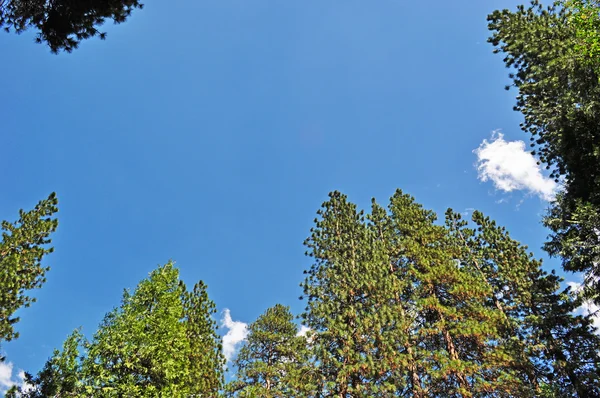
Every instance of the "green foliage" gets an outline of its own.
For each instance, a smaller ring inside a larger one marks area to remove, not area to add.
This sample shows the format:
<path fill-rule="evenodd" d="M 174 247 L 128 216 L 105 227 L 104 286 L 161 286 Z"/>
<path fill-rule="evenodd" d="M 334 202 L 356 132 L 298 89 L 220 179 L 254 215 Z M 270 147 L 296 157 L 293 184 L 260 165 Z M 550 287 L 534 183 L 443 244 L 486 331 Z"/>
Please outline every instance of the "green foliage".
<path fill-rule="evenodd" d="M 161 266 L 140 282 L 133 293 L 125 291 L 120 306 L 109 312 L 90 342 L 78 330 L 66 339 L 62 351 L 56 351 L 37 376 L 26 375 L 27 386 L 8 391 L 8 398 L 83 397 L 117 398 L 194 397 L 216 397 L 223 393 L 231 397 L 410 397 L 417 398 L 466 397 L 576 397 L 600 397 L 600 341 L 589 315 L 573 315 L 582 302 L 569 289 L 560 290 L 561 279 L 542 270 L 540 262 L 503 228 L 476 210 L 470 223 L 449 208 L 441 225 L 435 214 L 398 189 L 386 209 L 373 200 L 370 215 L 358 210 L 343 194 L 334 191 L 320 209 L 306 246 L 314 262 L 302 284 L 307 302 L 302 319 L 310 329 L 309 336 L 300 336 L 289 308 L 279 304 L 269 309 L 249 326 L 249 334 L 235 361 L 236 378 L 223 389 L 224 361 L 214 319 L 215 307 L 201 281 L 189 292 L 172 263 Z"/>
<path fill-rule="evenodd" d="M 491 36 L 489 40 L 495 47 L 495 52 L 503 52 L 506 66 L 515 69 L 510 75 L 518 92 L 516 110 L 524 114 L 523 130 L 530 134 L 534 153 L 552 172 L 552 176 L 562 182 L 564 192 L 557 198 L 544 222 L 552 232 L 546 248 L 551 255 L 562 256 L 565 271 L 586 271 L 586 279 L 594 284 L 587 290 L 600 304 L 600 285 L 597 281 L 600 271 L 597 250 L 592 248 L 600 246 L 600 224 L 594 214 L 600 211 L 600 62 L 596 55 L 598 50 L 598 10 L 596 1 L 577 0 L 544 8 L 538 1 L 533 1 L 529 7 L 519 6 L 515 12 L 507 10 L 496 11 L 488 17 Z"/>
<path fill-rule="evenodd" d="M 112 397 L 125 396 L 132 397 L 185 396 L 186 386 L 181 383 L 188 378 L 187 357 L 189 346 L 184 323 L 179 321 L 185 316 L 181 299 L 183 288 L 178 279 L 178 271 L 169 264 L 152 272 L 149 278 L 140 283 L 132 295 L 125 291 L 121 306 L 108 314 L 91 342 L 87 347 L 87 357 L 84 363 L 87 378 L 86 391 L 98 397 Z"/>
<path fill-rule="evenodd" d="M 544 248 L 550 255 L 563 257 L 565 267 L 570 271 L 586 273 L 584 283 L 585 289 L 584 296 L 594 298 L 597 303 L 600 299 L 598 295 L 600 291 L 600 254 L 600 213 L 596 205 L 582 200 L 570 200 L 566 194 L 558 194 L 556 203 L 547 213 L 544 222 L 555 233 L 550 241 L 545 244 Z"/>
<path fill-rule="evenodd" d="M 35 298 L 28 296 L 28 291 L 39 288 L 44 284 L 46 272 L 51 268 L 42 266 L 41 262 L 45 255 L 52 252 L 53 248 L 47 246 L 51 243 L 50 236 L 57 228 L 58 222 L 53 216 L 58 210 L 58 200 L 53 192 L 48 198 L 39 202 L 33 210 L 27 212 L 19 210 L 19 220 L 13 223 L 4 220 L 1 225 L 2 233 L 2 240 L 0 244 L 0 343 L 4 340 L 8 341 L 18 337 L 18 332 L 15 331 L 14 326 L 20 319 L 14 315 L 18 309 L 28 307 L 35 302 Z"/>
<path fill-rule="evenodd" d="M 520 243 L 512 239 L 506 230 L 476 210 L 472 217 L 477 229 L 469 229 L 457 214 L 447 213 L 447 224 L 454 235 L 464 242 L 466 253 L 464 267 L 470 266 L 488 281 L 493 292 L 493 305 L 503 313 L 505 321 L 501 330 L 501 335 L 513 352 L 515 366 L 527 375 L 529 382 L 536 388 L 536 396 L 571 397 L 595 397 L 600 389 L 600 363 L 596 354 L 600 348 L 600 340 L 596 334 L 589 316 L 576 316 L 572 314 L 581 303 L 566 290 L 560 291 L 560 279 L 554 273 L 548 274 L 541 269 L 541 262 L 535 260 Z"/>
<path fill-rule="evenodd" d="M 80 0 L 76 1 L 68 0 L 51 1 L 47 0 L 0 0 L 0 27 L 4 27 L 7 32 L 11 30 L 20 33 L 30 28 L 34 28 L 38 32 L 35 40 L 39 43 L 46 43 L 54 54 L 63 51 L 70 52 L 77 48 L 81 41 L 96 36 L 105 39 L 106 33 L 97 30 L 107 19 L 111 19 L 116 23 L 122 23 L 128 18 L 134 9 L 144 7 L 138 0 Z"/>
<path fill-rule="evenodd" d="M 249 334 L 246 342 L 238 354 L 235 363 L 237 370 L 236 379 L 227 386 L 228 394 L 233 397 L 247 398 L 258 397 L 272 398 L 277 397 L 306 397 L 310 396 L 315 387 L 313 383 L 315 378 L 314 369 L 310 362 L 310 352 L 307 338 L 303 336 L 298 336 L 298 328 L 293 322 L 293 317 L 288 307 L 278 304 L 268 310 L 249 326 Z"/>
<path fill-rule="evenodd" d="M 152 272 L 148 278 L 140 282 L 133 293 L 125 292 L 120 306 L 107 314 L 91 341 L 85 341 L 80 333 L 76 332 L 66 341 L 62 352 L 56 351 L 36 377 L 29 376 L 27 381 L 33 386 L 33 390 L 15 388 L 11 393 L 13 397 L 36 398 L 55 396 L 90 397 L 110 398 L 117 397 L 147 398 L 164 397 L 216 397 L 222 387 L 224 362 L 215 323 L 210 316 L 214 313 L 214 304 L 208 298 L 205 285 L 200 281 L 190 293 L 179 279 L 179 273 L 171 262 Z"/>
<path fill-rule="evenodd" d="M 35 377 L 26 373 L 25 381 L 29 387 L 22 391 L 14 385 L 6 394 L 6 398 L 37 398 L 78 396 L 78 392 L 81 391 L 81 370 L 80 353 L 79 349 L 84 342 L 84 338 L 80 331 L 76 329 L 67 339 L 64 343 L 62 351 L 55 350 L 52 357 L 47 361 L 41 372 Z"/>
<path fill-rule="evenodd" d="M 576 317 L 570 313 L 579 305 L 569 294 L 559 292 L 559 279 L 542 271 L 540 262 L 533 259 L 519 243 L 511 239 L 506 231 L 478 212 L 473 214 L 474 229 L 457 214 L 448 210 L 445 225 L 437 225 L 435 213 L 424 209 L 409 196 L 397 191 L 386 210 L 373 201 L 371 214 L 366 216 L 342 194 L 334 192 L 318 213 L 319 217 L 306 244 L 315 261 L 303 285 L 308 302 L 303 318 L 306 325 L 314 330 L 312 345 L 319 376 L 319 394 L 323 396 L 381 397 L 400 396 L 427 397 L 479 397 L 540 396 L 551 387 L 552 394 L 586 397 L 598 390 L 600 377 L 596 355 L 600 344 L 588 317 Z"/>
<path fill-rule="evenodd" d="M 186 337 L 189 344 L 187 367 L 189 394 L 196 397 L 215 397 L 223 385 L 224 381 L 223 369 L 225 362 L 222 352 L 221 340 L 217 333 L 218 326 L 212 317 L 216 312 L 215 304 L 208 296 L 205 284 L 201 281 L 194 286 L 192 291 L 184 291 L 183 298 L 183 305 L 186 330 Z"/>
<path fill-rule="evenodd" d="M 320 217 L 305 244 L 309 249 L 308 254 L 315 260 L 303 285 L 305 296 L 308 300 L 306 311 L 302 316 L 305 324 L 315 331 L 313 345 L 320 378 L 319 385 L 322 394 L 330 396 L 384 396 L 407 388 L 411 383 L 400 378 L 413 363 L 415 353 L 409 350 L 416 349 L 412 336 L 406 332 L 414 321 L 413 312 L 406 308 L 398 294 L 402 292 L 402 286 L 410 283 L 408 278 L 392 278 L 389 273 L 395 272 L 393 264 L 387 267 L 384 241 L 377 241 L 365 223 L 364 215 L 340 193 L 334 192 L 318 213 Z"/>
<path fill-rule="evenodd" d="M 589 58 L 590 62 L 594 62 L 596 67 L 598 66 L 597 59 L 600 55 L 600 2 L 597 0 L 566 0 L 561 3 L 566 9 L 570 11 L 569 16 L 569 23 L 574 26 L 577 40 L 575 50 Z"/>

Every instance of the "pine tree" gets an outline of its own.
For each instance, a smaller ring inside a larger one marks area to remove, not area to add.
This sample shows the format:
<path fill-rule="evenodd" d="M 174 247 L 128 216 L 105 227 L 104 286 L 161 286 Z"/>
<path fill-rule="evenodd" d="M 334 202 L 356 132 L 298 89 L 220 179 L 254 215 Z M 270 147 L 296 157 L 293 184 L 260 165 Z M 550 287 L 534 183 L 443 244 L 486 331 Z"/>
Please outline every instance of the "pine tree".
<path fill-rule="evenodd" d="M 46 255 L 53 252 L 53 248 L 47 246 L 51 243 L 50 236 L 56 229 L 59 222 L 53 217 L 58 210 L 58 200 L 53 192 L 47 199 L 40 201 L 32 211 L 19 210 L 19 220 L 13 223 L 4 220 L 1 225 L 2 233 L 2 241 L 0 241 L 0 342 L 13 340 L 20 334 L 13 328 L 20 318 L 13 316 L 18 309 L 29 307 L 36 299 L 28 295 L 28 291 L 39 288 L 44 284 L 46 272 L 51 268 L 42 266 L 41 262 Z"/>
<path fill-rule="evenodd" d="M 409 388 L 397 375 L 406 373 L 410 355 L 404 350 L 410 337 L 406 332 L 412 322 L 408 312 L 398 311 L 396 297 L 402 283 L 400 279 L 390 277 L 390 267 L 383 243 L 375 238 L 375 233 L 366 226 L 363 212 L 357 212 L 355 205 L 347 201 L 344 195 L 334 191 L 318 213 L 320 217 L 306 242 L 310 255 L 315 260 L 303 285 L 308 302 L 303 318 L 306 325 L 314 330 L 314 353 L 321 379 L 319 383 L 320 393 L 324 396 L 349 397 L 366 397 L 387 396 Z"/>
<path fill-rule="evenodd" d="M 70 52 L 77 48 L 81 41 L 96 36 L 105 39 L 107 33 L 97 30 L 108 18 L 117 23 L 125 22 L 134 9 L 144 7 L 138 0 L 80 0 L 76 1 L 68 0 L 0 0 L 0 26 L 7 32 L 13 31 L 20 34 L 31 27 L 37 31 L 36 42 L 47 44 L 53 53 L 64 51 Z"/>
<path fill-rule="evenodd" d="M 495 47 L 494 52 L 503 53 L 505 65 L 513 70 L 510 76 L 518 92 L 515 109 L 523 114 L 522 130 L 530 135 L 534 152 L 562 185 L 563 192 L 559 194 L 543 221 L 552 232 L 545 248 L 550 255 L 562 257 L 564 270 L 586 273 L 586 292 L 600 304 L 600 220 L 597 215 L 600 210 L 600 63 L 595 55 L 600 47 L 600 21 L 598 3 L 594 0 L 572 0 L 555 3 L 547 8 L 536 0 L 528 7 L 519 6 L 516 11 L 498 10 L 487 16 L 492 34 L 489 40 Z"/>
<path fill-rule="evenodd" d="M 395 250 L 401 262 L 405 263 L 406 271 L 403 275 L 410 275 L 412 282 L 411 288 L 414 311 L 418 314 L 416 332 L 421 338 L 419 345 L 425 348 L 421 367 L 427 381 L 424 386 L 427 396 L 467 397 L 482 396 L 492 391 L 501 396 L 517 395 L 526 397 L 527 389 L 514 370 L 512 356 L 505 344 L 499 344 L 498 338 L 503 316 L 498 309 L 486 305 L 491 295 L 490 287 L 470 269 L 462 267 L 462 249 L 444 226 L 435 224 L 437 218 L 434 212 L 425 209 L 410 196 L 399 190 L 391 199 L 389 211 L 398 242 Z"/>
<path fill-rule="evenodd" d="M 472 213 L 477 230 L 468 229 L 458 214 L 448 211 L 447 224 L 458 240 L 462 240 L 466 249 L 463 265 L 478 271 L 491 287 L 494 298 L 487 305 L 500 309 L 507 320 L 502 330 L 503 338 L 512 348 L 517 366 L 536 387 L 536 396 L 543 396 L 545 390 L 548 396 L 571 397 L 595 397 L 600 389 L 600 363 L 596 355 L 600 348 L 600 341 L 591 324 L 590 316 L 574 316 L 573 312 L 581 302 L 570 294 L 568 289 L 560 291 L 560 279 L 553 273 L 549 274 L 542 270 L 540 261 L 535 260 L 525 247 L 511 238 L 507 231 L 479 212 Z"/>
<path fill-rule="evenodd" d="M 288 307 L 278 304 L 269 309 L 250 325 L 247 340 L 236 357 L 235 364 L 237 371 L 234 381 L 229 384 L 227 389 L 230 396 L 243 398 L 262 397 L 268 398 L 301 397 L 309 397 L 314 389 L 315 370 L 310 362 L 310 356 L 309 343 L 306 337 L 298 335 L 298 327 L 293 322 L 293 316 Z"/>
<path fill-rule="evenodd" d="M 201 281 L 194 286 L 192 291 L 184 291 L 183 301 L 186 337 L 189 344 L 189 350 L 187 364 L 189 394 L 198 398 L 216 397 L 224 383 L 224 376 L 222 370 L 225 364 L 222 349 L 221 340 L 217 333 L 218 326 L 212 317 L 216 312 L 215 304 L 208 297 L 206 285 Z"/>
<path fill-rule="evenodd" d="M 334 192 L 318 213 L 320 218 L 306 243 L 315 263 L 308 272 L 304 287 L 308 302 L 304 315 L 305 323 L 315 331 L 314 342 L 316 360 L 322 379 L 320 389 L 324 396 L 350 397 L 375 396 L 454 397 L 495 396 L 511 396 L 531 391 L 516 370 L 510 347 L 499 343 L 501 326 L 504 318 L 501 310 L 486 305 L 492 293 L 489 285 L 470 269 L 460 266 L 461 247 L 445 227 L 435 224 L 435 214 L 422 208 L 413 198 L 398 191 L 391 199 L 389 213 L 375 203 L 368 221 L 341 193 Z"/>

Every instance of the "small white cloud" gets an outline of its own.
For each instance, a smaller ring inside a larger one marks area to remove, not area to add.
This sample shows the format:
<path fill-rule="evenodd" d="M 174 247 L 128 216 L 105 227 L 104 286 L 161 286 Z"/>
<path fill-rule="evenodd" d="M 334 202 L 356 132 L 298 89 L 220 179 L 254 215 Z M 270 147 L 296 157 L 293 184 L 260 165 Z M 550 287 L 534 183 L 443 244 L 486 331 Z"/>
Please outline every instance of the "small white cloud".
<path fill-rule="evenodd" d="M 10 362 L 0 362 L 0 394 L 4 394 L 7 390 L 16 385 L 22 386 L 26 390 L 32 389 L 32 386 L 28 385 L 24 382 L 25 375 L 23 371 L 19 371 L 18 373 L 13 376 L 14 365 Z"/>
<path fill-rule="evenodd" d="M 0 392 L 4 393 L 7 390 L 11 387 L 16 384 L 12 379 L 13 364 L 9 362 L 8 363 L 0 362 Z"/>
<path fill-rule="evenodd" d="M 239 344 L 245 340 L 248 334 L 248 326 L 246 323 L 239 321 L 233 321 L 231 317 L 229 309 L 224 309 L 224 313 L 221 321 L 223 328 L 224 326 L 228 330 L 225 336 L 223 336 L 223 353 L 227 361 L 230 361 L 235 355 L 238 348 Z"/>
<path fill-rule="evenodd" d="M 511 192 L 515 190 L 524 190 L 536 195 L 545 200 L 552 201 L 558 186 L 554 180 L 543 175 L 541 169 L 533 155 L 527 151 L 523 141 L 505 141 L 503 134 L 494 131 L 490 141 L 484 140 L 478 148 L 473 151 L 477 157 L 477 164 L 478 178 L 482 181 L 492 180 L 496 189 L 507 192 Z"/>
<path fill-rule="evenodd" d="M 307 334 L 311 329 L 308 327 L 304 325 L 301 325 L 299 330 L 297 334 L 297 336 L 306 336 Z"/>

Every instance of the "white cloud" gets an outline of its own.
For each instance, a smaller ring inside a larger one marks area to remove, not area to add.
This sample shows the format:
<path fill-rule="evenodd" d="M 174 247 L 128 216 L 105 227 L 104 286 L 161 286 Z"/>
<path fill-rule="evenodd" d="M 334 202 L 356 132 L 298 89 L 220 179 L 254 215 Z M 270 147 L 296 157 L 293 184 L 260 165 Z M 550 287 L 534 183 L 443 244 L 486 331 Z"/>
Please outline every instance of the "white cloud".
<path fill-rule="evenodd" d="M 239 321 L 233 321 L 231 317 L 229 309 L 224 309 L 224 314 L 221 321 L 223 328 L 224 326 L 228 330 L 225 336 L 223 336 L 223 353 L 227 361 L 230 361 L 235 355 L 238 348 L 239 344 L 245 340 L 248 334 L 248 326 L 246 323 Z"/>
<path fill-rule="evenodd" d="M 19 371 L 18 373 L 13 376 L 14 365 L 10 362 L 0 362 L 0 394 L 4 394 L 7 390 L 16 385 L 22 386 L 24 390 L 28 390 L 32 388 L 31 386 L 24 382 L 25 375 L 23 371 Z"/>
<path fill-rule="evenodd" d="M 494 132 L 489 142 L 486 138 L 478 148 L 473 151 L 477 157 L 477 164 L 478 178 L 483 182 L 491 180 L 497 189 L 507 192 L 511 192 L 515 190 L 525 190 L 547 201 L 552 201 L 558 186 L 553 179 L 546 177 L 542 174 L 540 166 L 536 164 L 536 159 L 527 151 L 523 141 L 505 141 L 502 133 Z"/>
<path fill-rule="evenodd" d="M 17 383 L 12 380 L 13 364 L 9 362 L 8 363 L 0 362 L 0 392 L 4 393 L 9 388 Z"/>
<path fill-rule="evenodd" d="M 297 336 L 306 336 L 307 334 L 311 329 L 308 327 L 304 325 L 301 325 L 299 330 L 297 334 Z"/>

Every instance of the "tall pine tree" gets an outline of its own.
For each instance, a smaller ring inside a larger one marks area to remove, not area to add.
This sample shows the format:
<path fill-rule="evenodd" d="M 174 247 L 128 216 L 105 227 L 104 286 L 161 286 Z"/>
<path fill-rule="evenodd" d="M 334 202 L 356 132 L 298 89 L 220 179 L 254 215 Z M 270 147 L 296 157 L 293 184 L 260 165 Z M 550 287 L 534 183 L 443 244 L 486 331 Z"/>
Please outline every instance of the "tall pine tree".
<path fill-rule="evenodd" d="M 315 354 L 321 375 L 321 393 L 326 396 L 348 397 L 395 396 L 434 397 L 468 397 L 498 394 L 505 396 L 517 395 L 533 391 L 516 371 L 510 347 L 501 343 L 500 332 L 504 317 L 501 311 L 486 304 L 492 293 L 490 286 L 470 269 L 461 267 L 460 257 L 462 250 L 445 227 L 435 224 L 435 214 L 422 208 L 409 196 L 399 191 L 392 197 L 388 212 L 375 203 L 368 221 L 341 193 L 334 192 L 318 213 L 320 218 L 306 243 L 315 262 L 309 271 L 303 287 L 308 300 L 304 317 L 306 324 L 315 330 Z"/>
<path fill-rule="evenodd" d="M 490 285 L 493 295 L 487 306 L 498 308 L 506 318 L 501 337 L 512 349 L 516 360 L 515 364 L 534 386 L 538 396 L 581 397 L 596 397 L 600 390 L 600 363 L 597 357 L 600 341 L 596 335 L 589 316 L 577 316 L 573 314 L 581 302 L 566 289 L 561 289 L 560 284 L 562 280 L 553 273 L 549 274 L 542 270 L 540 261 L 535 260 L 525 247 L 511 238 L 507 231 L 479 212 L 474 212 L 472 217 L 477 229 L 469 229 L 460 216 L 449 211 L 447 215 L 447 224 L 458 242 L 462 241 L 466 250 L 463 260 L 463 266 L 472 268 Z"/>
<path fill-rule="evenodd" d="M 293 316 L 288 307 L 278 304 L 270 308 L 248 327 L 249 331 L 247 339 L 236 358 L 235 363 L 237 370 L 235 378 L 227 387 L 229 396 L 242 398 L 263 397 L 267 398 L 300 397 L 311 397 L 315 387 L 315 370 L 311 363 L 311 355 L 307 338 L 298 334 L 298 328 L 293 321 Z"/>
<path fill-rule="evenodd" d="M 593 397 L 598 395 L 600 378 L 597 355 L 600 345 L 589 316 L 573 315 L 580 302 L 567 290 L 561 290 L 559 277 L 542 271 L 541 264 L 502 228 L 479 212 L 473 213 L 473 227 L 449 209 L 444 225 L 437 223 L 435 214 L 416 203 L 412 197 L 397 190 L 387 210 L 373 201 L 371 214 L 366 217 L 342 194 L 334 192 L 320 210 L 316 225 L 307 241 L 308 253 L 315 261 L 303 285 L 308 302 L 303 316 L 307 325 L 314 329 L 314 353 L 321 378 L 320 395 L 336 397 L 399 396 L 424 397 L 567 397 Z"/>
<path fill-rule="evenodd" d="M 534 0 L 529 6 L 519 5 L 515 11 L 497 10 L 488 16 L 489 28 L 492 33 L 489 40 L 495 47 L 494 51 L 503 54 L 506 66 L 512 69 L 510 76 L 518 91 L 515 109 L 523 114 L 522 130 L 530 135 L 533 152 L 552 172 L 552 176 L 562 183 L 562 191 L 556 198 L 543 222 L 552 232 L 545 248 L 550 255 L 562 257 L 564 270 L 585 273 L 586 294 L 600 303 L 600 206 L 600 65 L 596 55 L 600 46 L 600 22 L 598 2 L 594 0 L 568 0 L 545 7 L 538 1 Z"/>

